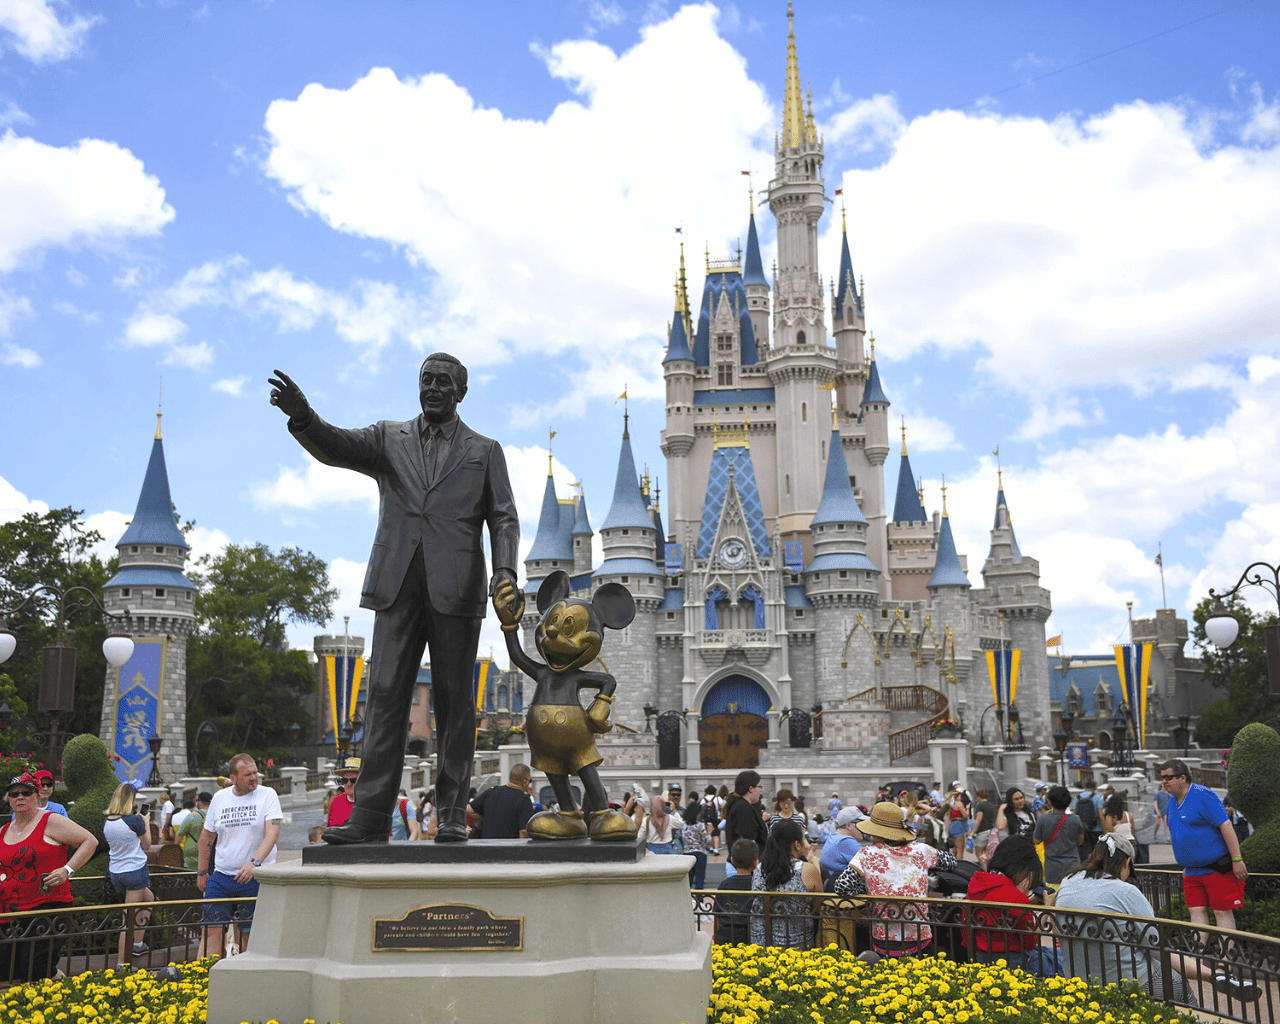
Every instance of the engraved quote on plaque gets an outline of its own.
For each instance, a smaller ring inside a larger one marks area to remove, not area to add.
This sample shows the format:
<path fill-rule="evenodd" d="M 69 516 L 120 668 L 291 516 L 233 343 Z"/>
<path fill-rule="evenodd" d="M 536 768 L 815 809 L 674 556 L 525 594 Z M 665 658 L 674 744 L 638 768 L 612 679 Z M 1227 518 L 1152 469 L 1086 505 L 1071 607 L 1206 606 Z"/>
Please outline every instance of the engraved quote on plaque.
<path fill-rule="evenodd" d="M 374 919 L 373 951 L 436 952 L 484 951 L 521 951 L 523 944 L 523 917 L 498 917 L 483 908 L 458 904 L 438 904 L 412 909 L 401 919 Z"/>

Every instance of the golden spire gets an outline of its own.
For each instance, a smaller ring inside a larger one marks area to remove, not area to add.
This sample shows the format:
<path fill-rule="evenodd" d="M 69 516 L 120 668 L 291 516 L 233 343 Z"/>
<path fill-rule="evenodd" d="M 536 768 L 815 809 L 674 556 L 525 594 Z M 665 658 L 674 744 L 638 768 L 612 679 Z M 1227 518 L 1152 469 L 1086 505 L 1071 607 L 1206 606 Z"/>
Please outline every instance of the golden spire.
<path fill-rule="evenodd" d="M 847 234 L 847 223 L 845 203 L 842 194 L 841 201 L 842 225 L 842 233 Z"/>
<path fill-rule="evenodd" d="M 948 517 L 946 498 L 946 491 L 945 474 L 942 474 L 941 495 L 942 493 L 942 514 L 944 518 Z"/>
<path fill-rule="evenodd" d="M 705 253 L 706 273 L 709 275 L 711 271 L 711 267 L 709 253 L 709 242 L 705 244 Z"/>
<path fill-rule="evenodd" d="M 808 109 L 806 117 L 806 135 L 807 141 L 811 144 L 816 143 L 817 139 L 816 129 L 813 114 L 812 88 L 810 83 L 808 89 Z"/>
<path fill-rule="evenodd" d="M 553 476 L 552 465 L 553 454 L 552 451 L 552 442 L 558 431 L 553 430 L 549 430 L 548 455 L 548 476 Z"/>
<path fill-rule="evenodd" d="M 870 354 L 869 359 L 871 362 L 875 362 L 875 341 L 874 334 L 872 333 L 868 335 L 870 344 Z"/>
<path fill-rule="evenodd" d="M 156 441 L 162 439 L 161 429 L 162 405 L 162 376 L 160 382 L 160 387 L 158 393 L 157 418 L 157 423 L 155 437 Z"/>
<path fill-rule="evenodd" d="M 907 457 L 908 453 L 906 437 L 905 416 L 902 416 L 902 424 L 901 428 L 902 440 L 902 456 Z"/>
<path fill-rule="evenodd" d="M 660 512 L 660 487 L 655 479 L 653 486 L 654 490 L 653 507 L 656 512 Z"/>
<path fill-rule="evenodd" d="M 688 343 L 692 349 L 693 337 L 691 323 L 691 317 L 688 297 L 686 273 L 683 249 L 683 242 L 680 242 L 680 265 L 679 286 L 677 308 L 683 315 L 684 325 Z"/>
<path fill-rule="evenodd" d="M 1001 491 L 1003 487 L 1002 480 L 1002 469 L 1000 464 L 999 451 L 999 445 L 992 451 L 997 460 L 998 480 L 998 486 Z"/>
<path fill-rule="evenodd" d="M 923 477 L 919 477 L 917 484 L 917 492 L 922 508 L 924 504 L 924 498 Z"/>
<path fill-rule="evenodd" d="M 782 147 L 786 149 L 803 147 L 807 132 L 803 106 L 803 98 L 799 75 L 794 32 L 792 4 L 789 0 L 787 13 L 789 26 L 782 134 Z"/>
<path fill-rule="evenodd" d="M 648 499 L 650 488 L 650 478 L 647 463 L 643 467 L 643 471 L 640 482 L 641 492 L 643 498 Z"/>

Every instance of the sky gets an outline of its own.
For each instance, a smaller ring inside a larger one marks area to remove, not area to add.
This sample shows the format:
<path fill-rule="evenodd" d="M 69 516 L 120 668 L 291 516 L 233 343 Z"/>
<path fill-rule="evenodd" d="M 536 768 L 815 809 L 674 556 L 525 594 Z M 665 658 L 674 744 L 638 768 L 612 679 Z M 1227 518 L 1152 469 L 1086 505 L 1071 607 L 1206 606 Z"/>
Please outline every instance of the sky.
<path fill-rule="evenodd" d="M 197 558 L 232 542 L 295 545 L 323 557 L 341 594 L 328 628 L 292 628 L 298 647 L 323 631 L 371 636 L 372 615 L 357 607 L 377 506 L 365 478 L 319 466 L 292 440 L 267 398 L 271 370 L 287 371 L 329 421 L 351 426 L 417 414 L 416 371 L 425 353 L 452 350 L 471 370 L 462 418 L 505 446 L 528 550 L 546 478 L 550 430 L 559 496 L 581 480 L 593 523 L 605 520 L 616 468 L 626 388 L 635 455 L 665 489 L 661 363 L 681 239 L 691 268 L 730 255 L 745 236 L 750 194 L 770 179 L 784 83 L 787 19 L 781 0 L 711 4 L 558 0 L 530 3 L 0 0 L 0 521 L 68 504 L 83 511 L 110 555 L 136 503 L 161 401 L 171 491 Z M 1162 550 L 1167 604 L 1186 614 L 1210 587 L 1230 587 L 1252 560 L 1280 561 L 1280 418 L 1280 57 L 1277 0 L 1186 0 L 961 4 L 796 0 L 798 62 L 824 139 L 827 195 L 840 188 L 892 422 L 904 416 L 913 463 L 933 512 L 945 473 L 949 519 L 976 586 L 989 543 L 999 461 L 1021 551 L 1038 559 L 1067 653 L 1097 652 L 1126 637 L 1126 601 L 1141 618 L 1165 604 L 1155 555 Z M 833 209 L 820 223 L 821 273 L 838 269 L 840 214 Z M 757 213 L 765 264 L 773 259 L 773 216 Z M 506 659 L 493 615 L 481 639 Z M 897 449 L 886 467 L 886 492 L 896 489 Z"/>

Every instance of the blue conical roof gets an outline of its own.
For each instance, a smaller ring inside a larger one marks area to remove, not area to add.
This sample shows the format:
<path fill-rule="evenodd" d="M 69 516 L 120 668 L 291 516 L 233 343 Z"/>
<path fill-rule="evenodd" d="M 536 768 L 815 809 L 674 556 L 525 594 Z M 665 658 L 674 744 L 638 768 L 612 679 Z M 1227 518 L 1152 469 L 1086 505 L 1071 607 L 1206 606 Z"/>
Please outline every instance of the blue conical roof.
<path fill-rule="evenodd" d="M 624 430 L 612 503 L 605 521 L 601 526 L 602 530 L 618 528 L 641 528 L 652 529 L 653 525 L 641 494 L 628 431 Z"/>
<path fill-rule="evenodd" d="M 588 514 L 584 496 L 580 495 L 577 500 L 577 505 L 572 532 L 572 536 L 587 535 L 591 535 L 593 532 L 588 518 Z"/>
<path fill-rule="evenodd" d="M 1012 525 L 1004 492 L 1001 485 L 998 491 L 993 530 L 1008 529 L 1010 533 L 1010 538 L 1013 556 L 1016 561 L 1020 562 L 1021 556 Z"/>
<path fill-rule="evenodd" d="M 868 377 L 864 389 L 864 393 L 861 401 L 862 405 L 877 403 L 886 405 L 890 403 L 882 388 L 876 362 L 873 358 L 868 363 Z"/>
<path fill-rule="evenodd" d="M 117 546 L 142 544 L 155 545 L 169 545 L 185 549 L 190 548 L 175 521 L 168 479 L 162 440 L 158 435 L 155 439 L 139 499 L 133 518 Z"/>
<path fill-rule="evenodd" d="M 823 494 L 818 509 L 811 522 L 811 526 L 829 523 L 868 523 L 857 503 L 850 481 L 842 442 L 838 429 L 832 429 Z"/>
<path fill-rule="evenodd" d="M 559 554 L 560 507 L 557 499 L 552 475 L 548 473 L 537 531 L 532 547 L 526 557 L 526 561 L 538 559 L 555 559 L 563 557 Z"/>
<path fill-rule="evenodd" d="M 693 360 L 693 354 L 690 349 L 682 312 L 677 308 L 669 336 L 669 344 L 663 363 L 679 360 Z"/>
<path fill-rule="evenodd" d="M 968 588 L 970 584 L 960 563 L 956 549 L 948 517 L 943 515 L 938 541 L 935 567 L 927 587 L 931 589 L 944 586 L 956 586 Z"/>
<path fill-rule="evenodd" d="M 857 290 L 848 243 L 847 233 L 842 232 L 842 246 L 837 288 L 837 295 L 833 315 L 843 318 L 847 294 L 851 291 L 857 314 L 863 315 L 862 299 Z"/>
<path fill-rule="evenodd" d="M 904 446 L 898 480 L 893 519 L 894 523 L 923 522 L 927 521 L 927 514 L 923 506 L 916 488 L 914 475 Z"/>
<path fill-rule="evenodd" d="M 764 274 L 761 257 L 755 220 L 753 211 L 749 221 L 748 242 L 744 270 L 744 285 L 762 285 L 767 287 L 769 283 Z"/>

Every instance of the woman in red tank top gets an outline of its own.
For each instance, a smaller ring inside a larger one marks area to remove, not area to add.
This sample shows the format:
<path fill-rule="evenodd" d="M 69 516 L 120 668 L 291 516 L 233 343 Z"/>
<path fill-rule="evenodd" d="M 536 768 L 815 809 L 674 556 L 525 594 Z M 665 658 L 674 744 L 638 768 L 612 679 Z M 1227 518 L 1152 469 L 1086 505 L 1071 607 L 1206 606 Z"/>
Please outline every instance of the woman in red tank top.
<path fill-rule="evenodd" d="M 92 857 L 98 842 L 92 834 L 66 817 L 38 809 L 36 780 L 29 772 L 12 778 L 6 791 L 14 819 L 0 830 L 0 921 L 11 920 L 7 915 L 17 912 L 71 906 L 70 877 Z M 63 939 L 43 939 L 0 945 L 0 980 L 28 981 L 57 975 Z M 23 929 L 33 929 L 45 921 L 41 918 L 24 918 Z M 67 854 L 67 847 L 76 847 L 70 858 Z"/>

